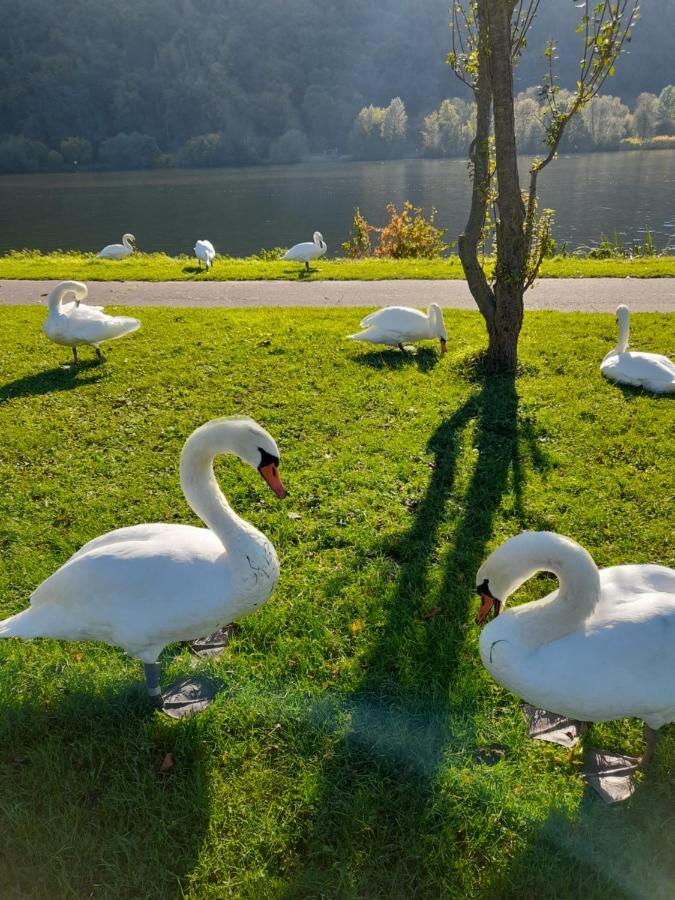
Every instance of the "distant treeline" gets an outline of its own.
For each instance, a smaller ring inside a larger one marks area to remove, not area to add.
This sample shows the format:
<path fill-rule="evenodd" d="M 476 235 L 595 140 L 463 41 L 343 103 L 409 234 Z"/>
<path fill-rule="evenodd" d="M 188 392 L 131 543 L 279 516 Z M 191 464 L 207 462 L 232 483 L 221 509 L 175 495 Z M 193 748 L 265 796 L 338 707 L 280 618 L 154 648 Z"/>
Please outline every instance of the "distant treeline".
<path fill-rule="evenodd" d="M 168 165 L 212 166 L 291 161 L 313 154 L 335 155 L 384 153 L 446 153 L 453 116 L 443 99 L 455 95 L 469 99 L 444 63 L 449 46 L 447 0 L 379 0 L 378 4 L 352 0 L 327 5 L 311 0 L 114 0 L 102 3 L 89 0 L 0 0 L 0 172 L 13 172 L 83 168 L 132 168 Z M 659 93 L 672 74 L 671 37 L 675 23 L 673 0 L 649 0 L 627 56 L 621 60 L 611 89 L 634 108 L 640 89 Z M 576 27 L 580 13 L 572 0 L 544 0 L 516 75 L 518 89 L 537 82 L 542 72 L 544 38 L 559 38 L 560 87 L 573 86 L 579 55 Z M 467 108 L 453 100 L 458 117 L 468 123 Z M 399 138 L 405 119 L 405 139 Z"/>

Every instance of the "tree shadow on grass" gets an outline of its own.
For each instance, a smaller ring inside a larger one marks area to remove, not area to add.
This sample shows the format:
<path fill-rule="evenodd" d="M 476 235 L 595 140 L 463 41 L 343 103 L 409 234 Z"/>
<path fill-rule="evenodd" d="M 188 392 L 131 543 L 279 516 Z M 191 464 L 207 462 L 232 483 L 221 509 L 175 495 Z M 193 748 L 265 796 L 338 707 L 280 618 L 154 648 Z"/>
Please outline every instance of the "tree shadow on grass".
<path fill-rule="evenodd" d="M 0 779 L 3 801 L 0 805 L 0 830 L 4 837 L 0 849 L 0 896 L 12 896 L 121 896 L 165 899 L 179 894 L 178 882 L 193 873 L 208 824 L 209 802 L 199 718 L 173 723 L 152 712 L 141 692 L 108 690 L 98 693 L 72 692 L 53 701 L 21 697 L 5 705 L 0 720 Z"/>
<path fill-rule="evenodd" d="M 416 365 L 421 372 L 431 371 L 440 361 L 440 356 L 436 351 L 428 347 L 417 348 L 415 353 L 398 349 L 390 349 L 379 351 L 372 351 L 356 355 L 353 360 L 361 365 L 378 370 L 398 370 Z"/>
<path fill-rule="evenodd" d="M 400 568 L 393 590 L 381 585 L 387 596 L 386 617 L 359 689 L 348 702 L 350 730 L 324 771 L 324 793 L 318 802 L 313 831 L 300 853 L 305 863 L 286 897 L 333 896 L 438 896 L 429 885 L 428 871 L 434 852 L 432 845 L 444 827 L 433 810 L 436 799 L 433 782 L 445 754 L 453 747 L 460 752 L 475 740 L 472 722 L 472 698 L 461 672 L 475 591 L 475 576 L 492 535 L 494 520 L 510 488 L 513 492 L 514 532 L 527 524 L 523 504 L 524 469 L 521 454 L 525 447 L 535 467 L 545 466 L 532 422 L 519 416 L 515 380 L 509 376 L 480 379 L 476 391 L 438 427 L 427 443 L 435 458 L 429 483 L 408 531 L 384 549 Z M 473 430 L 474 463 L 467 490 L 460 499 L 457 484 L 468 428 Z M 455 508 L 460 511 L 449 547 L 439 546 L 439 533 L 453 523 Z M 440 586 L 432 568 L 442 558 Z"/>
<path fill-rule="evenodd" d="M 28 396 L 36 396 L 56 392 L 70 390 L 93 384 L 103 379 L 106 375 L 100 369 L 101 364 L 98 359 L 81 361 L 78 366 L 72 366 L 68 368 L 55 367 L 41 372 L 19 378 L 0 386 L 0 404 L 12 399 Z"/>

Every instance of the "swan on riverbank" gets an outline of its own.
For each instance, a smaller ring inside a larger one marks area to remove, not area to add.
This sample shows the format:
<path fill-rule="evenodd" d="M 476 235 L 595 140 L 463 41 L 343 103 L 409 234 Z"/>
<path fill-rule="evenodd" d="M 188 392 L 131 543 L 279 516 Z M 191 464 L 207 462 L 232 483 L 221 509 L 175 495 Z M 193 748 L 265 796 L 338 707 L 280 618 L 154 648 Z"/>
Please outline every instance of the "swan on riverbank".
<path fill-rule="evenodd" d="M 97 258 L 120 260 L 126 258 L 132 254 L 134 250 L 134 244 L 136 240 L 133 234 L 128 233 L 123 235 L 121 244 L 115 244 L 107 245 L 97 254 Z"/>
<path fill-rule="evenodd" d="M 309 271 L 309 262 L 326 254 L 327 246 L 320 231 L 314 232 L 312 242 L 305 242 L 297 244 L 287 250 L 282 259 L 287 260 L 304 262 L 307 271 Z"/>
<path fill-rule="evenodd" d="M 365 331 L 347 336 L 352 340 L 395 346 L 404 351 L 403 341 L 412 342 L 435 338 L 440 340 L 442 355 L 447 351 L 447 334 L 442 311 L 438 305 L 434 303 L 429 306 L 427 314 L 418 309 L 396 306 L 383 308 L 367 316 L 360 322 L 360 327 Z"/>
<path fill-rule="evenodd" d="M 120 647 L 144 663 L 148 693 L 152 703 L 174 717 L 200 710 L 213 699 L 209 683 L 199 679 L 187 679 L 163 693 L 160 686 L 158 657 L 167 644 L 197 639 L 258 609 L 270 596 L 278 580 L 279 565 L 274 547 L 266 537 L 232 510 L 215 480 L 213 461 L 217 454 L 233 454 L 257 470 L 279 498 L 286 494 L 278 474 L 279 452 L 275 441 L 258 423 L 247 417 L 214 419 L 197 429 L 186 441 L 180 459 L 180 482 L 186 501 L 207 527 L 157 523 L 120 528 L 89 541 L 32 593 L 30 607 L 0 623 L 0 637 L 36 638 L 41 637 L 69 640 L 96 640 Z"/>
<path fill-rule="evenodd" d="M 628 306 L 622 304 L 617 307 L 616 320 L 619 326 L 619 340 L 615 347 L 606 354 L 600 366 L 601 372 L 607 379 L 620 383 L 642 388 L 655 393 L 675 393 L 675 364 L 667 356 L 646 352 L 628 351 L 630 328 L 630 314 Z"/>
<path fill-rule="evenodd" d="M 194 247 L 194 252 L 199 261 L 200 267 L 201 269 L 201 263 L 204 262 L 207 271 L 210 269 L 216 254 L 213 244 L 209 241 L 204 239 L 198 239 Z"/>

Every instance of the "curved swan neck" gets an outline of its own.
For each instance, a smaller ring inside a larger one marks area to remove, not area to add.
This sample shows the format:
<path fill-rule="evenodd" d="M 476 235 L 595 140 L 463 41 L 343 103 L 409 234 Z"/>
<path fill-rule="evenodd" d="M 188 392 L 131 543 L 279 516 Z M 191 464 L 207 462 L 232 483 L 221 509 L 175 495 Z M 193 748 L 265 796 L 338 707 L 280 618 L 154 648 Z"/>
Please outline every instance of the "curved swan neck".
<path fill-rule="evenodd" d="M 87 295 L 87 289 L 85 285 L 81 283 L 73 281 L 67 281 L 59 284 L 54 287 L 50 293 L 48 299 L 48 306 L 50 313 L 56 313 L 60 311 L 62 302 L 65 295 L 71 292 L 74 294 L 78 301 L 85 299 Z"/>
<path fill-rule="evenodd" d="M 553 533 L 542 532 L 521 535 L 513 541 L 512 556 L 510 568 L 514 581 L 510 593 L 539 571 L 551 572 L 559 579 L 559 590 L 554 598 L 520 606 L 514 611 L 528 643 L 537 644 L 560 637 L 577 629 L 592 612 L 600 597 L 600 580 L 598 568 L 589 553 L 576 543 Z M 508 552 L 503 562 L 508 565 Z"/>
<path fill-rule="evenodd" d="M 613 355 L 626 352 L 629 343 L 630 325 L 630 315 L 627 306 L 620 306 L 617 310 L 617 320 L 619 327 L 619 338 L 616 346 L 605 356 L 604 360 Z"/>
<path fill-rule="evenodd" d="M 191 508 L 210 530 L 214 532 L 225 546 L 230 545 L 238 538 L 256 531 L 232 510 L 221 490 L 216 479 L 213 466 L 215 456 L 222 454 L 238 454 L 233 444 L 226 423 L 214 422 L 197 430 L 187 440 L 182 451 L 180 463 L 180 482 L 186 500 Z"/>

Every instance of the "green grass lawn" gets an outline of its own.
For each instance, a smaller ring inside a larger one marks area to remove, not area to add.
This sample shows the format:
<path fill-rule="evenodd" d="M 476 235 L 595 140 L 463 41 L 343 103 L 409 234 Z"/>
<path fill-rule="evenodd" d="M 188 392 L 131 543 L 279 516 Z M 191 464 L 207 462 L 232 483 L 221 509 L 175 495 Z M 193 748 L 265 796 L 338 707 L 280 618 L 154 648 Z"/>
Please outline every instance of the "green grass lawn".
<path fill-rule="evenodd" d="M 254 258 L 217 257 L 210 271 L 200 270 L 196 258 L 187 256 L 171 257 L 159 253 L 149 254 L 137 253 L 122 261 L 99 260 L 93 254 L 75 253 L 57 253 L 43 254 L 31 251 L 22 251 L 0 256 L 0 279 L 73 279 L 87 281 L 122 281 L 135 280 L 150 281 L 231 280 L 296 280 L 300 278 L 311 280 L 456 279 L 464 278 L 459 258 L 454 255 L 440 259 L 366 259 L 362 260 L 328 259 L 314 263 L 307 275 L 302 264 L 278 260 L 261 260 Z M 630 260 L 619 258 L 603 260 L 556 257 L 544 261 L 540 275 L 545 278 L 598 277 L 675 277 L 675 257 L 647 257 Z"/>
<path fill-rule="evenodd" d="M 636 562 L 673 563 L 671 498 L 674 403 L 610 385 L 599 376 L 598 362 L 617 337 L 613 315 L 528 313 L 522 338 L 523 374 L 518 378 L 471 379 L 471 358 L 485 341 L 479 313 L 446 311 L 450 351 L 442 360 L 431 344 L 409 357 L 344 341 L 361 317 L 359 311 L 141 309 L 142 331 L 109 346 L 106 363 L 62 371 L 70 351 L 49 344 L 40 331 L 42 309 L 0 307 L 0 543 L 0 616 L 25 608 L 31 590 L 88 539 L 119 526 L 149 521 L 195 522 L 179 491 L 178 460 L 183 441 L 198 424 L 222 414 L 248 413 L 267 427 L 280 446 L 288 499 L 279 502 L 254 472 L 231 458 L 217 464 L 217 475 L 234 508 L 271 537 L 280 558 L 281 580 L 269 604 L 245 622 L 220 661 L 197 662 L 179 647 L 164 656 L 164 681 L 200 668 L 223 680 L 216 704 L 196 719 L 174 722 L 144 703 L 141 665 L 117 649 L 94 643 L 0 640 L 0 895 L 4 898 L 430 898 L 667 898 L 672 892 L 675 806 L 673 729 L 663 735 L 652 770 L 629 803 L 611 810 L 585 794 L 579 773 L 581 753 L 530 741 L 515 697 L 492 682 L 478 659 L 474 576 L 483 558 L 505 538 L 524 529 L 554 529 L 583 543 L 600 566 Z M 639 348 L 674 354 L 672 317 L 635 313 L 631 327 Z M 642 727 L 633 721 L 595 726 L 588 740 L 608 749 L 639 753 Z M 552 579 L 539 576 L 522 589 L 517 600 L 534 599 L 552 587 Z"/>

